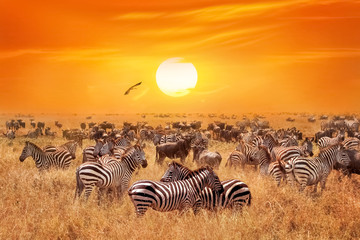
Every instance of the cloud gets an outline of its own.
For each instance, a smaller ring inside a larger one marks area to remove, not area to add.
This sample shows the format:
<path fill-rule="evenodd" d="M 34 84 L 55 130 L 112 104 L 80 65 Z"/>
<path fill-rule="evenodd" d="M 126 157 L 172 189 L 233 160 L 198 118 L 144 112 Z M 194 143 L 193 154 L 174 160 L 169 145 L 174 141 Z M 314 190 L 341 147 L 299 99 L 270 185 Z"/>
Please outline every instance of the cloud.
<path fill-rule="evenodd" d="M 226 86 L 223 86 L 219 88 L 213 89 L 215 90 L 203 91 L 194 91 L 195 94 L 204 95 L 208 95 L 220 92 L 230 87 L 229 85 L 224 85 Z"/>
<path fill-rule="evenodd" d="M 360 56 L 360 47 L 359 49 L 355 48 L 328 48 L 326 49 L 318 49 L 310 51 L 306 51 L 296 52 L 292 54 L 279 55 L 270 57 L 271 59 L 276 61 L 280 63 L 303 62 L 307 62 L 316 61 L 321 59 L 342 58 L 352 58 L 354 57 L 359 58 Z"/>

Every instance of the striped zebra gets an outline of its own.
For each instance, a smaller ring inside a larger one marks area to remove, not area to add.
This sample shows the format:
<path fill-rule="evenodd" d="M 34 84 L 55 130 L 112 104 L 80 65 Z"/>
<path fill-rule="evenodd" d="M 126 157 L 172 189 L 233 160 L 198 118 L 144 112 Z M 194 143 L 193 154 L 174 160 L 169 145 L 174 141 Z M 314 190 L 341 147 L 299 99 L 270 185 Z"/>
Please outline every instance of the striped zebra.
<path fill-rule="evenodd" d="M 256 157 L 255 156 L 257 153 L 259 149 L 258 147 L 255 147 L 250 144 L 245 142 L 241 140 L 239 144 L 236 148 L 235 151 L 238 151 L 242 153 L 245 157 L 245 159 L 246 161 L 242 163 L 242 167 L 244 167 L 244 164 L 253 165 L 255 166 L 255 167 L 260 164 L 259 159 Z M 234 159 L 230 159 L 230 161 L 234 161 L 233 160 L 237 161 L 237 159 L 242 160 L 241 156 L 235 152 L 232 153 L 235 153 L 230 155 Z"/>
<path fill-rule="evenodd" d="M 89 146 L 83 149 L 83 163 L 88 162 L 96 162 L 99 156 L 99 153 L 101 149 L 104 144 L 104 141 L 101 139 L 95 139 L 96 143 L 94 146 Z"/>
<path fill-rule="evenodd" d="M 163 144 L 169 142 L 177 142 L 182 139 L 183 139 L 183 136 L 180 134 L 177 133 L 173 134 L 165 135 L 161 136 L 159 144 Z"/>
<path fill-rule="evenodd" d="M 234 169 L 241 165 L 242 169 L 244 169 L 246 161 L 246 156 L 241 152 L 237 150 L 234 150 L 229 156 L 225 165 L 225 167 L 229 166 L 230 168 L 234 166 Z"/>
<path fill-rule="evenodd" d="M 289 136 L 283 139 L 279 142 L 280 146 L 286 147 L 297 146 L 298 146 L 298 142 L 296 136 Z"/>
<path fill-rule="evenodd" d="M 250 206 L 251 202 L 251 194 L 249 189 L 247 185 L 239 180 L 233 179 L 232 180 L 221 181 L 224 191 L 224 192 L 219 195 L 214 191 L 209 188 L 205 188 L 200 194 L 201 202 L 201 207 L 208 210 L 214 210 L 220 208 L 230 208 L 236 210 L 240 210 L 245 204 Z M 188 179 L 190 177 L 191 177 L 193 172 L 188 168 L 176 162 L 169 163 L 169 165 L 167 170 L 161 179 L 162 182 L 171 182 Z"/>
<path fill-rule="evenodd" d="M 354 138 L 349 138 L 345 139 L 342 143 L 345 149 L 353 150 L 357 150 L 359 148 L 360 140 L 358 138 L 352 137 Z"/>
<path fill-rule="evenodd" d="M 124 154 L 126 150 L 130 145 L 130 143 L 127 138 L 123 137 L 125 138 L 111 139 L 107 140 L 105 144 L 102 145 L 100 150 L 99 155 L 102 156 L 108 154 L 113 156 L 118 159 L 120 159 L 123 154 Z M 142 145 L 145 146 L 145 145 L 146 144 Z"/>
<path fill-rule="evenodd" d="M 50 152 L 55 152 L 60 150 L 64 150 L 68 151 L 71 155 L 74 160 L 76 157 L 76 151 L 78 144 L 78 142 L 74 141 L 70 141 L 62 145 L 57 147 L 55 146 L 49 145 L 44 147 L 43 150 L 45 152 L 52 153 Z"/>
<path fill-rule="evenodd" d="M 150 206 L 155 210 L 164 212 L 176 210 L 179 210 L 181 214 L 192 207 L 195 215 L 201 207 L 201 198 L 200 193 L 207 187 L 208 187 L 217 194 L 221 194 L 224 190 L 217 176 L 209 166 L 205 168 L 201 168 L 191 173 L 191 175 L 186 179 L 167 183 L 148 180 L 141 180 L 134 183 L 128 191 L 129 196 L 134 205 L 137 216 L 143 216 Z"/>
<path fill-rule="evenodd" d="M 264 137 L 263 145 L 267 147 L 271 153 L 271 151 L 272 151 L 274 147 L 277 147 L 281 145 L 279 143 L 271 134 L 267 133 Z"/>
<path fill-rule="evenodd" d="M 118 160 L 109 156 L 105 156 L 97 162 L 84 163 L 77 168 L 76 173 L 76 182 L 77 182 L 74 200 L 78 197 L 80 198 L 81 194 L 85 189 L 85 199 L 87 200 L 95 186 L 99 187 L 99 198 L 104 191 L 110 189 L 114 190 L 119 200 L 128 187 L 132 174 L 139 165 L 146 169 L 147 165 L 147 162 L 144 151 L 138 143 L 133 146 L 128 148 L 124 155 L 122 157 L 120 162 Z"/>
<path fill-rule="evenodd" d="M 305 156 L 305 157 L 309 156 L 313 156 L 312 148 L 313 150 L 312 142 L 308 139 L 306 139 L 301 146 L 295 146 L 285 147 L 281 146 L 277 147 L 274 147 L 271 152 L 272 161 L 275 161 L 280 160 L 284 162 L 288 162 L 290 159 L 299 156 Z"/>
<path fill-rule="evenodd" d="M 55 152 L 47 153 L 45 152 L 39 147 L 33 143 L 26 141 L 25 143 L 25 147 L 23 148 L 21 156 L 20 155 L 19 159 L 22 163 L 26 158 L 30 156 L 34 159 L 36 167 L 41 171 L 43 170 L 47 170 L 51 168 L 63 169 L 67 169 L 68 168 L 70 164 L 72 159 L 73 159 L 70 153 L 66 150 L 59 150 Z"/>
<path fill-rule="evenodd" d="M 318 140 L 318 143 L 317 143 L 320 149 L 325 148 L 332 145 L 335 145 L 344 141 L 344 135 L 340 134 L 337 135 L 337 136 L 333 138 L 327 137 L 323 137 Z"/>
<path fill-rule="evenodd" d="M 253 140 L 251 141 L 251 145 L 255 147 L 257 147 L 264 144 L 264 141 L 262 137 L 260 136 L 255 136 Z"/>
<path fill-rule="evenodd" d="M 334 164 L 337 162 L 345 166 L 349 166 L 350 160 L 348 156 L 343 154 L 343 147 L 338 144 L 327 147 L 321 150 L 318 156 L 314 158 L 310 158 L 296 157 L 291 159 L 285 166 L 285 170 L 290 179 L 294 180 L 300 184 L 300 191 L 304 190 L 306 186 L 315 185 L 314 192 L 318 191 L 317 190 L 317 185 L 320 181 L 322 191 L 324 190 L 327 178 L 333 168 Z"/>

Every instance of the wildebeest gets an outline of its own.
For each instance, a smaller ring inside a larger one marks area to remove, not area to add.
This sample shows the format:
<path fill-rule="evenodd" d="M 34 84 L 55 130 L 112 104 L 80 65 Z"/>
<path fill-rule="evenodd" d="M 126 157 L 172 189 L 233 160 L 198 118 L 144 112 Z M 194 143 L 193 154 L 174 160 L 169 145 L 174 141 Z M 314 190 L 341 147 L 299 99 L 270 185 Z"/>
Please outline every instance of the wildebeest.
<path fill-rule="evenodd" d="M 35 130 L 30 130 L 26 136 L 26 137 L 31 138 L 36 138 L 40 136 L 41 134 L 42 136 L 42 132 L 40 128 L 36 128 Z"/>
<path fill-rule="evenodd" d="M 63 125 L 57 121 L 55 121 L 55 127 L 56 125 L 59 129 L 62 128 Z"/>
<path fill-rule="evenodd" d="M 207 166 L 207 165 L 212 167 L 218 169 L 221 162 L 222 158 L 219 152 L 212 152 L 206 149 L 206 147 L 202 145 L 194 145 L 192 146 L 194 153 L 194 159 L 193 159 L 197 164 L 199 166 Z"/>
<path fill-rule="evenodd" d="M 177 142 L 172 142 L 166 143 L 159 145 L 156 146 L 156 160 L 155 162 L 161 165 L 166 157 L 170 158 L 171 159 L 180 158 L 181 162 L 184 163 L 185 159 L 188 155 L 191 148 L 190 146 L 191 138 L 186 137 L 183 139 L 181 139 Z"/>
<path fill-rule="evenodd" d="M 11 129 L 9 129 L 6 134 L 4 133 L 3 133 L 5 137 L 6 137 L 11 140 L 15 138 L 15 131 Z"/>
<path fill-rule="evenodd" d="M 84 130 L 86 129 L 86 123 L 82 122 L 80 125 L 81 129 Z"/>

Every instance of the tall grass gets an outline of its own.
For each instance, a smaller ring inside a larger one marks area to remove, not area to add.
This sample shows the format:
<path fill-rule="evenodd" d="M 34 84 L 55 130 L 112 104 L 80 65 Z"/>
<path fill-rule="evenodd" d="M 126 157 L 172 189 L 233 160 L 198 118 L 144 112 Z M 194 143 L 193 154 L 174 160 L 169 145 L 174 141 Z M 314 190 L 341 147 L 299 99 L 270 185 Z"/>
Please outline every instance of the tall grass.
<path fill-rule="evenodd" d="M 135 216 L 134 207 L 126 194 L 122 201 L 104 201 L 99 207 L 95 190 L 87 203 L 81 200 L 73 202 L 75 187 L 75 169 L 81 162 L 81 150 L 77 150 L 77 157 L 68 170 L 62 171 L 53 170 L 39 174 L 31 157 L 20 163 L 19 158 L 26 139 L 19 136 L 12 142 L 4 138 L 0 138 L 0 239 L 142 239 L 298 239 L 353 239 L 360 238 L 360 178 L 354 175 L 352 179 L 343 178 L 339 181 L 340 174 L 333 171 L 328 179 L 327 188 L 322 194 L 311 194 L 311 187 L 300 194 L 295 186 L 283 185 L 278 188 L 273 180 L 260 176 L 251 166 L 241 170 L 225 169 L 226 159 L 236 144 L 212 142 L 209 149 L 219 151 L 224 158 L 217 172 L 221 180 L 236 178 L 247 183 L 253 196 L 252 205 L 243 209 L 242 213 L 235 213 L 225 210 L 214 213 L 202 211 L 196 216 L 190 211 L 180 217 L 177 212 L 162 213 L 150 210 L 140 219 Z M 142 179 L 160 180 L 167 166 L 155 166 L 155 149 L 149 141 L 145 150 L 150 165 L 133 176 L 131 182 Z M 41 147 L 51 143 L 56 145 L 66 142 L 61 137 L 51 138 L 42 137 L 33 141 Z M 310 123 L 303 122 L 298 125 L 310 126 L 307 134 L 313 134 L 318 127 L 311 127 Z M 195 169 L 191 154 L 186 161 L 190 168 Z M 74 122 L 68 121 L 76 127 L 80 120 L 74 117 Z M 92 144 L 91 140 L 85 140 L 84 146 Z M 278 124 L 273 116 L 271 124 Z"/>

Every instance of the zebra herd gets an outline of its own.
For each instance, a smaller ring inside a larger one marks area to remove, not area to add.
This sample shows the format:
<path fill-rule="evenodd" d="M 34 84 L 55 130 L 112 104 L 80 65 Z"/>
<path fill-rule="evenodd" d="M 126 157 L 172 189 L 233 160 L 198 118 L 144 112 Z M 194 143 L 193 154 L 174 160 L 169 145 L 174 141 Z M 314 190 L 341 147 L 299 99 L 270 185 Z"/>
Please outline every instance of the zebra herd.
<path fill-rule="evenodd" d="M 248 185 L 237 179 L 221 181 L 213 169 L 219 167 L 222 158 L 220 153 L 207 150 L 210 141 L 201 134 L 175 134 L 173 135 L 155 135 L 153 140 L 157 153 L 172 159 L 178 158 L 182 159 L 181 164 L 173 161 L 169 164 L 167 169 L 160 181 L 146 180 L 140 180 L 129 186 L 132 176 L 137 169 L 148 167 L 148 161 L 144 150 L 146 146 L 140 139 L 134 143 L 126 136 L 121 135 L 99 139 L 95 139 L 95 145 L 83 148 L 83 163 L 77 167 L 75 175 L 76 185 L 74 200 L 80 198 L 83 192 L 86 201 L 96 186 L 98 189 L 98 199 L 101 200 L 104 194 L 111 195 L 120 201 L 127 191 L 138 216 L 143 216 L 149 208 L 164 212 L 178 210 L 182 213 L 190 209 L 196 214 L 200 209 L 206 209 L 212 211 L 219 209 L 229 208 L 237 211 L 251 204 L 252 197 Z M 318 140 L 319 153 L 314 158 L 313 147 L 313 138 L 306 138 L 300 145 L 294 135 L 279 139 L 269 132 L 265 134 L 250 137 L 244 136 L 239 142 L 234 151 L 229 154 L 225 167 L 235 168 L 239 166 L 244 170 L 244 165 L 254 165 L 256 170 L 259 168 L 260 175 L 267 175 L 272 177 L 279 186 L 281 182 L 297 182 L 300 186 L 299 190 L 303 191 L 307 186 L 314 185 L 314 192 L 320 182 L 321 190 L 325 189 L 326 180 L 332 170 L 337 164 L 346 168 L 352 162 L 348 151 L 357 151 L 360 143 L 358 138 L 345 138 L 340 134 L 334 138 L 323 137 Z M 67 169 L 75 158 L 76 148 L 80 144 L 76 141 L 71 141 L 59 146 L 47 146 L 41 148 L 33 143 L 27 141 L 19 159 L 22 163 L 27 157 L 32 157 L 39 171 L 47 170 L 51 168 L 62 169 Z M 188 168 L 182 154 L 184 146 L 187 153 L 192 148 L 195 162 L 196 160 L 200 168 L 193 171 Z M 162 165 L 162 161 L 154 163 Z"/>

